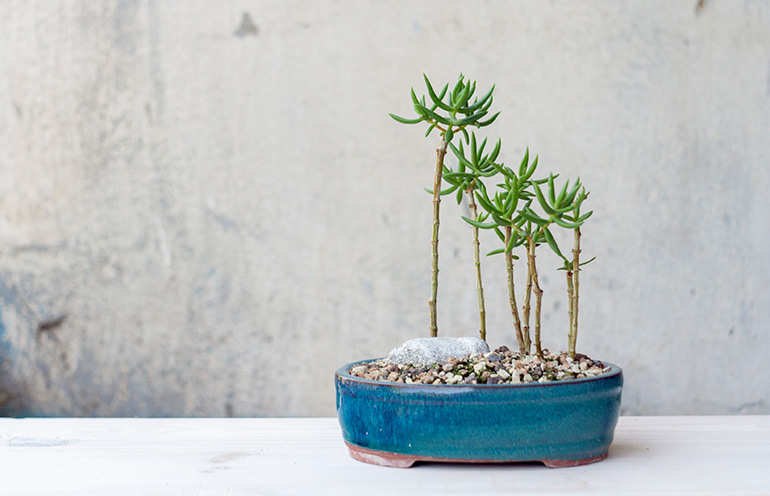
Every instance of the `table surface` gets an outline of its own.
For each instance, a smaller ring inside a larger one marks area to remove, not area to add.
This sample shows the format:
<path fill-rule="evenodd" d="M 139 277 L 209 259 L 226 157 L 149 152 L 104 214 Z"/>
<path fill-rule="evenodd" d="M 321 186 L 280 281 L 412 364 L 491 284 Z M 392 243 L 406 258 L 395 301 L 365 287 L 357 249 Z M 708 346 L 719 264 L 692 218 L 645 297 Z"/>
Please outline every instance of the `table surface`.
<path fill-rule="evenodd" d="M 252 494 L 261 495 L 304 494 L 323 495 L 440 494 L 486 495 L 507 494 L 627 494 L 770 495 L 770 416 L 621 417 L 608 458 L 602 462 L 575 468 L 549 469 L 538 463 L 491 465 L 425 463 L 406 470 L 362 464 L 349 457 L 335 418 L 270 419 L 0 419 L 0 495 L 49 494 L 134 494 Z"/>

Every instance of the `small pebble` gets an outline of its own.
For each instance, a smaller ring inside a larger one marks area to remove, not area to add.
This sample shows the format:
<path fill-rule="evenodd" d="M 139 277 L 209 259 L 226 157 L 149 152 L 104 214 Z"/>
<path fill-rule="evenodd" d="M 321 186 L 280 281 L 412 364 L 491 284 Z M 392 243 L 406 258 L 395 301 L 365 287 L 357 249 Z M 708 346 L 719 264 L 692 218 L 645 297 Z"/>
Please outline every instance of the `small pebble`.
<path fill-rule="evenodd" d="M 486 371 L 486 363 L 484 362 L 478 362 L 472 366 L 475 373 L 477 376 L 482 374 L 485 369 Z"/>

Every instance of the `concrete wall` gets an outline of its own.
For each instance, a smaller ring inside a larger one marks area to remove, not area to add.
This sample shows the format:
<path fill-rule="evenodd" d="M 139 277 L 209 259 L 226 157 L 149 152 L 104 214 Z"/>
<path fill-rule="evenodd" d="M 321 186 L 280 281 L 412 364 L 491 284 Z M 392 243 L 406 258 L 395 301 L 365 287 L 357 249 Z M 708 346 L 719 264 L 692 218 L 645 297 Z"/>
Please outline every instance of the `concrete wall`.
<path fill-rule="evenodd" d="M 489 135 L 503 137 L 503 160 L 517 164 L 526 146 L 540 155 L 542 169 L 582 178 L 592 192 L 589 202 L 595 214 L 584 229 L 584 254 L 599 258 L 583 272 L 579 350 L 626 368 L 625 414 L 770 413 L 768 354 L 770 350 L 770 235 L 770 3 L 758 1 L 549 2 L 363 1 L 100 2 L 4 0 L 0 9 L 0 411 L 7 414 L 60 415 L 334 415 L 332 372 L 346 361 L 381 356 L 406 338 L 428 335 L 431 202 L 422 188 L 430 185 L 436 140 L 389 120 L 387 112 L 410 114 L 409 86 L 422 87 L 421 72 L 447 82 L 463 71 L 485 87 L 497 83 L 495 106 L 503 113 Z M 443 336 L 474 334 L 477 328 L 469 230 L 458 217 L 466 209 L 445 201 L 442 229 L 439 325 Z M 514 343 L 501 259 L 491 258 L 484 264 L 491 346 Z M 566 343 L 563 275 L 549 269 L 557 262 L 543 252 L 545 346 L 562 349 Z"/>

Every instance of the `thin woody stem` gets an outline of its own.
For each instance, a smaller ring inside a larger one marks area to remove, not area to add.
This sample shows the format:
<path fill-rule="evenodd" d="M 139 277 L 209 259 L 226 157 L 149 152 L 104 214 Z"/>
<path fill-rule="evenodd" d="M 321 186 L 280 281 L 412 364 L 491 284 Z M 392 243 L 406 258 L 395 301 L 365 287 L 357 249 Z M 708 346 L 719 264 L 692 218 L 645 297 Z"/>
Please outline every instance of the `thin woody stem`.
<path fill-rule="evenodd" d="M 543 358 L 543 355 L 540 336 L 540 323 L 542 295 L 542 291 L 539 285 L 538 277 L 535 260 L 535 246 L 534 235 L 528 237 L 528 257 L 532 280 L 533 290 L 535 297 L 535 325 L 534 340 L 536 352 L 538 357 Z"/>
<path fill-rule="evenodd" d="M 578 328 L 578 313 L 579 291 L 579 257 L 581 252 L 580 245 L 580 240 L 581 234 L 579 228 L 575 228 L 574 233 L 573 264 L 572 268 L 574 283 L 574 289 L 572 297 L 572 312 L 571 333 L 569 345 L 569 350 L 570 356 L 574 358 L 576 350 L 576 344 Z"/>
<path fill-rule="evenodd" d="M 481 273 L 480 251 L 479 230 L 477 226 L 471 226 L 472 230 L 475 270 L 479 309 L 480 327 L 479 333 L 482 340 L 486 340 L 486 316 Z M 470 187 L 465 191 L 468 195 L 471 214 L 473 220 L 478 221 L 477 205 L 474 196 L 474 188 Z"/>
<path fill-rule="evenodd" d="M 530 305 L 532 289 L 532 271 L 531 266 L 527 262 L 527 281 L 523 311 L 523 317 L 524 321 L 523 326 L 523 333 L 526 353 L 530 353 L 531 349 L 530 324 L 530 317 L 531 307 Z"/>
<path fill-rule="evenodd" d="M 506 266 L 509 300 L 514 321 L 515 330 L 520 352 L 525 353 L 526 351 L 525 342 L 522 334 L 521 323 L 519 316 L 518 309 L 515 297 L 513 269 L 513 252 L 504 252 Z M 512 228 L 509 226 L 505 226 L 505 246 L 508 247 L 512 234 Z"/>
<path fill-rule="evenodd" d="M 438 288 L 438 252 L 440 216 L 440 191 L 443 169 L 443 163 L 447 150 L 447 143 L 442 133 L 440 144 L 436 151 L 437 155 L 434 176 L 433 201 L 433 223 L 432 246 L 432 260 L 431 299 L 429 300 L 430 320 L 430 336 L 435 338 L 438 334 L 436 308 Z"/>
<path fill-rule="evenodd" d="M 574 324 L 573 319 L 574 311 L 574 295 L 573 274 L 573 270 L 566 271 L 568 300 L 569 320 L 568 348 L 569 350 L 570 356 L 574 358 L 574 350 L 572 347 L 574 331 Z"/>

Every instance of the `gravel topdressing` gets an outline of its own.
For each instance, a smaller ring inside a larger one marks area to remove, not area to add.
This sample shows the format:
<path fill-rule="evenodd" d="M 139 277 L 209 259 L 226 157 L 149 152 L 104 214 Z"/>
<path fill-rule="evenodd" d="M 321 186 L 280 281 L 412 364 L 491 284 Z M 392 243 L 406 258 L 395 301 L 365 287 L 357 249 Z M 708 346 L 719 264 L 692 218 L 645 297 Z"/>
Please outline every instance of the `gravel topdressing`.
<path fill-rule="evenodd" d="M 387 363 L 385 359 L 359 364 L 351 368 L 349 373 L 354 376 L 366 379 L 412 384 L 504 384 L 561 381 L 598 376 L 611 370 L 601 362 L 593 360 L 585 355 L 577 354 L 572 358 L 565 352 L 552 353 L 543 349 L 543 360 L 533 354 L 526 354 L 510 350 L 504 345 L 493 351 L 483 354 L 473 354 L 459 358 L 451 357 L 444 363 L 436 363 L 426 367 L 415 367 L 411 365 Z"/>

